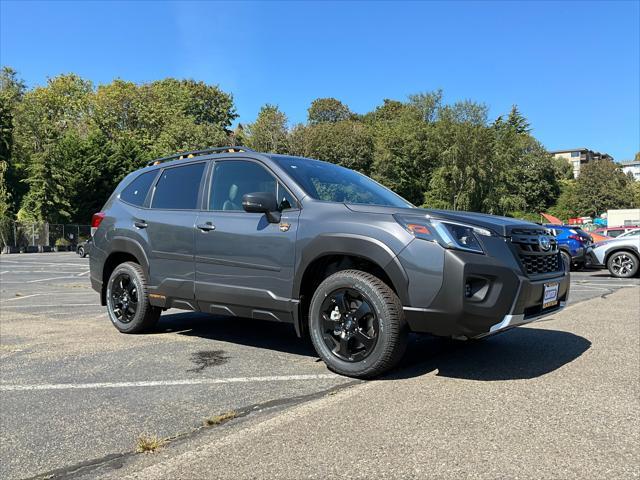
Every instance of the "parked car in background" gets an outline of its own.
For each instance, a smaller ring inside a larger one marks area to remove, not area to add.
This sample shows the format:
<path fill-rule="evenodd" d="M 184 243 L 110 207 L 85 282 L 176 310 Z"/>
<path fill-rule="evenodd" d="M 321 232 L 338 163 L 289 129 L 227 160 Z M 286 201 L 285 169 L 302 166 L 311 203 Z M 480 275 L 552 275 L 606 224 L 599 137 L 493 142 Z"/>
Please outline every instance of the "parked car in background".
<path fill-rule="evenodd" d="M 617 238 L 639 237 L 640 237 L 640 228 L 636 228 L 631 230 L 630 230 L 618 236 Z"/>
<path fill-rule="evenodd" d="M 613 276 L 620 278 L 629 278 L 638 274 L 640 263 L 640 236 L 637 235 L 619 238 L 595 244 L 589 254 L 592 266 L 606 267 Z"/>
<path fill-rule="evenodd" d="M 551 234 L 556 237 L 562 258 L 567 268 L 580 269 L 584 267 L 589 263 L 589 259 L 587 255 L 587 250 L 593 242 L 591 236 L 584 231 L 579 227 L 568 225 L 562 225 L 546 224 L 545 227 L 550 228 Z"/>
<path fill-rule="evenodd" d="M 92 241 L 91 237 L 89 239 L 79 243 L 76 247 L 76 252 L 81 258 L 85 258 L 86 256 L 90 254 L 90 248 Z"/>
<path fill-rule="evenodd" d="M 595 230 L 594 232 L 598 234 L 603 235 L 614 238 L 631 231 L 639 228 L 640 226 L 636 225 L 630 226 L 620 226 L 602 227 Z"/>

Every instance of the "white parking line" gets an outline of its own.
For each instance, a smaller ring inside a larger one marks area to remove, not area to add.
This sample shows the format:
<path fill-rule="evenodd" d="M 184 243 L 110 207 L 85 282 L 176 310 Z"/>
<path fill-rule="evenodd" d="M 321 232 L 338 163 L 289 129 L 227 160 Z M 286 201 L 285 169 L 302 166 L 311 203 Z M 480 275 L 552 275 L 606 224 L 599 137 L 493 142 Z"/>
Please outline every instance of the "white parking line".
<path fill-rule="evenodd" d="M 72 278 L 76 278 L 75 275 L 73 276 L 63 276 L 53 277 L 41 279 L 33 280 L 25 282 L 26 283 L 34 283 L 48 281 L 62 279 Z"/>
<path fill-rule="evenodd" d="M 49 307 L 53 308 L 68 307 L 95 306 L 101 306 L 97 303 L 79 304 L 62 304 L 58 303 L 53 305 L 49 304 L 45 305 L 15 305 L 10 308 L 42 308 Z"/>
<path fill-rule="evenodd" d="M 91 271 L 89 270 L 86 271 L 79 274 L 76 274 L 76 276 L 83 276 L 89 273 Z"/>
<path fill-rule="evenodd" d="M 42 384 L 22 385 L 16 384 L 0 385 L 0 391 L 20 391 L 43 390 L 97 389 L 104 388 L 150 387 L 165 386 L 204 385 L 239 383 L 264 382 L 300 381 L 309 380 L 335 379 L 340 377 L 334 374 L 315 374 L 313 375 L 298 375 L 276 376 L 252 377 L 217 378 L 211 378 L 153 381 L 89 383 L 67 384 L 69 383 L 57 384 Z"/>
<path fill-rule="evenodd" d="M 59 274 L 71 274 L 77 276 L 83 275 L 89 272 L 85 272 L 81 274 L 76 273 L 78 272 L 70 271 L 48 270 L 11 270 L 9 271 L 5 271 L 1 273 L 20 274 L 31 274 L 36 273 Z"/>
<path fill-rule="evenodd" d="M 1 303 L 18 300 L 20 300 L 37 296 L 41 295 L 43 294 L 30 294 L 32 295 L 19 296 L 7 299 L 2 302 L 0 302 Z"/>

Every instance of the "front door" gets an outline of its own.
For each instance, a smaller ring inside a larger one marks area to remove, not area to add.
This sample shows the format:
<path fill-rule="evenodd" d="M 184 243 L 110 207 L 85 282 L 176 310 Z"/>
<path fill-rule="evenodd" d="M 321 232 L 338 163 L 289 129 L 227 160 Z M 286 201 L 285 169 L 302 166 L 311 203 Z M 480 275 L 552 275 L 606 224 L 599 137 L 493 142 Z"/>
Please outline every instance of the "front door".
<path fill-rule="evenodd" d="M 267 168 L 259 162 L 247 160 L 218 160 L 213 168 L 208 191 L 208 210 L 198 216 L 195 235 L 196 297 L 201 310 L 213 313 L 282 321 L 291 321 L 293 308 L 298 304 L 291 300 L 296 250 L 295 250 L 299 211 L 296 200 Z M 278 196 L 282 210 L 282 217 L 280 223 L 269 223 L 265 214 L 245 212 L 242 208 L 242 195 L 256 192 L 272 192 Z"/>

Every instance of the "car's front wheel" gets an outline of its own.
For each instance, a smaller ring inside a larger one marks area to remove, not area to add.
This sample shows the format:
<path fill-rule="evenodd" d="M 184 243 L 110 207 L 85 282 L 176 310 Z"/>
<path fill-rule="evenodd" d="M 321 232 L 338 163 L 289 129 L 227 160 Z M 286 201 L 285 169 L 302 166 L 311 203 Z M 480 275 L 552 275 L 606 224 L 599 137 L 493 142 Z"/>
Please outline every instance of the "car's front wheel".
<path fill-rule="evenodd" d="M 138 263 L 126 262 L 117 266 L 112 272 L 108 281 L 106 293 L 106 300 L 109 317 L 116 328 L 123 333 L 140 333 L 154 326 L 158 320 L 161 312 L 160 308 L 152 306 L 149 302 L 147 283 L 144 272 Z"/>
<path fill-rule="evenodd" d="M 84 258 L 86 257 L 86 253 L 84 247 L 79 247 L 77 251 L 78 255 L 82 258 Z"/>
<path fill-rule="evenodd" d="M 360 378 L 371 378 L 382 374 L 397 365 L 405 352 L 408 336 L 408 330 L 400 300 L 390 287 L 373 275 L 357 270 L 346 270 L 335 273 L 324 280 L 317 289 L 310 304 L 309 317 L 310 336 L 316 351 L 331 370 L 344 375 Z"/>
<path fill-rule="evenodd" d="M 621 278 L 629 278 L 634 276 L 637 274 L 639 266 L 639 261 L 637 256 L 631 252 L 624 251 L 620 252 L 617 252 L 611 255 L 607 262 L 607 268 L 614 277 Z"/>

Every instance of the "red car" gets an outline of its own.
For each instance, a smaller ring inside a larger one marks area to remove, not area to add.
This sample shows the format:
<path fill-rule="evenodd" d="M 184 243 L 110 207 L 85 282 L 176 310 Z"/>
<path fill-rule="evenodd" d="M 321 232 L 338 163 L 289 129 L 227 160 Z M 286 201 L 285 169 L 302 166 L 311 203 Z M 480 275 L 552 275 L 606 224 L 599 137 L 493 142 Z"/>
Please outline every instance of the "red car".
<path fill-rule="evenodd" d="M 598 234 L 606 236 L 615 238 L 622 234 L 637 228 L 640 226 L 636 225 L 631 226 L 627 225 L 628 226 L 611 226 L 598 228 L 594 232 Z"/>

